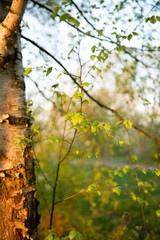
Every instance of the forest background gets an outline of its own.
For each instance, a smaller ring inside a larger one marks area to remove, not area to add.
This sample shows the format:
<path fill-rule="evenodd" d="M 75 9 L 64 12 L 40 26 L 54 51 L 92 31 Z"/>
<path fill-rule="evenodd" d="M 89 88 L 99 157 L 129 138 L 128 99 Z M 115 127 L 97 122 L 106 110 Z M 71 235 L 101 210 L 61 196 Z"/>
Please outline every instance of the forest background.
<path fill-rule="evenodd" d="M 38 1 L 30 0 L 21 25 L 22 33 L 23 58 L 26 80 L 26 88 L 28 103 L 28 113 L 33 121 L 32 132 L 32 141 L 36 167 L 39 210 L 41 217 L 39 228 L 39 239 L 95 239 L 158 239 L 159 233 L 160 202 L 159 193 L 159 178 L 160 174 L 159 165 L 159 148 L 160 144 L 159 135 L 160 114 L 159 109 L 160 103 L 159 60 L 160 50 L 158 29 L 160 18 L 158 14 L 160 7 L 159 1 L 102 1 Z M 26 140 L 17 138 L 15 142 L 21 147 Z M 53 224 L 48 233 L 48 227 Z"/>

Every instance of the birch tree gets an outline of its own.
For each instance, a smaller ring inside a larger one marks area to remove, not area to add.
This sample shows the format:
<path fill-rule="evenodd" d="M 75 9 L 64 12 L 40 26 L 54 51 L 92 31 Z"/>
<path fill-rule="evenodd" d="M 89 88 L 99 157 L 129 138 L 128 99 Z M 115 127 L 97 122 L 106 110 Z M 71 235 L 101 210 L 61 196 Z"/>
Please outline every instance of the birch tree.
<path fill-rule="evenodd" d="M 20 41 L 20 34 L 19 25 L 23 15 L 27 0 L 1 0 L 0 3 L 0 97 L 1 101 L 0 108 L 0 240 L 31 239 L 36 239 L 37 237 L 36 231 L 38 222 L 37 205 L 35 185 L 34 164 L 29 136 L 30 128 L 30 120 L 26 113 L 25 87 L 23 75 L 22 60 Z M 13 141 L 20 136 L 22 145 L 20 149 L 20 147 Z"/>

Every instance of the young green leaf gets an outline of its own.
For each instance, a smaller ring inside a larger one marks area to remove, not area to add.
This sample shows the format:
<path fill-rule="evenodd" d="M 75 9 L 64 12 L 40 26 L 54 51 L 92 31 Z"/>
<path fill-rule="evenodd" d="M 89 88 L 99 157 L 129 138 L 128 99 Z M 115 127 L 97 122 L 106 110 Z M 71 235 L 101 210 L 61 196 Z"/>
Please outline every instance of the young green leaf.
<path fill-rule="evenodd" d="M 119 46 L 116 48 L 118 52 L 121 52 L 122 51 L 122 47 L 120 46 Z"/>
<path fill-rule="evenodd" d="M 138 36 L 138 33 L 137 32 L 133 32 L 132 31 L 133 35 Z"/>
<path fill-rule="evenodd" d="M 89 83 L 85 82 L 80 86 L 85 87 L 83 86 L 88 87 L 89 85 Z"/>
<path fill-rule="evenodd" d="M 96 49 L 96 46 L 94 46 L 96 45 L 92 46 L 91 51 L 94 53 Z"/>
<path fill-rule="evenodd" d="M 13 140 L 15 144 L 16 143 L 18 142 L 20 138 L 16 136 L 16 138 L 15 136 Z"/>
<path fill-rule="evenodd" d="M 24 73 L 24 76 L 26 76 L 30 73 L 32 72 L 32 68 L 27 68 Z"/>
<path fill-rule="evenodd" d="M 76 237 L 75 235 L 76 240 L 82 240 L 83 239 L 81 233 L 77 232 L 76 233 Z"/>
<path fill-rule="evenodd" d="M 138 161 L 138 157 L 136 155 L 132 155 L 131 158 L 132 161 Z"/>
<path fill-rule="evenodd" d="M 55 6 L 53 9 L 53 12 L 55 16 L 57 16 L 58 12 L 61 8 L 62 7 L 58 5 L 59 6 Z"/>
<path fill-rule="evenodd" d="M 90 105 L 90 101 L 86 99 L 82 102 L 88 105 L 89 107 Z"/>
<path fill-rule="evenodd" d="M 50 67 L 47 69 L 46 76 L 48 76 L 52 71 L 52 67 Z"/>
<path fill-rule="evenodd" d="M 80 24 L 80 22 L 76 19 L 72 17 L 69 17 L 68 20 L 68 22 L 73 23 L 75 27 L 78 27 Z"/>
<path fill-rule="evenodd" d="M 52 84 L 52 88 L 56 88 L 60 85 L 58 83 L 53 85 Z"/>
<path fill-rule="evenodd" d="M 159 208 L 156 212 L 156 214 L 159 218 L 160 216 L 160 210 Z"/>
<path fill-rule="evenodd" d="M 83 120 L 83 116 L 79 113 L 74 114 L 71 118 L 71 122 L 75 125 L 81 123 Z"/>
<path fill-rule="evenodd" d="M 160 16 L 156 16 L 157 20 L 160 21 Z"/>
<path fill-rule="evenodd" d="M 90 58 L 92 61 L 96 58 L 96 55 L 91 55 Z"/>
<path fill-rule="evenodd" d="M 105 122 L 104 127 L 105 131 L 109 131 L 111 127 L 111 125 L 106 123 Z"/>
<path fill-rule="evenodd" d="M 123 122 L 123 123 L 126 127 L 127 128 L 131 129 L 132 127 L 132 123 L 130 119 L 128 119 Z"/>
<path fill-rule="evenodd" d="M 64 21 L 69 19 L 70 15 L 71 14 L 65 13 L 60 16 L 60 21 Z"/>
<path fill-rule="evenodd" d="M 132 34 L 129 34 L 128 37 L 127 37 L 129 41 L 132 39 Z"/>
<path fill-rule="evenodd" d="M 72 240 L 74 237 L 75 239 L 76 233 L 76 231 L 71 231 L 69 234 L 69 239 Z"/>

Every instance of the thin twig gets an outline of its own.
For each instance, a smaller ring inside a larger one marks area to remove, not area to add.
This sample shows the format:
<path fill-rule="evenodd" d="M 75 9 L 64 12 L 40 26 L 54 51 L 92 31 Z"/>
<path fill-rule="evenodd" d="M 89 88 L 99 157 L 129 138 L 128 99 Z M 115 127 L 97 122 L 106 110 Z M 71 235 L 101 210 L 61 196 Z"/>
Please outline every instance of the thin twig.
<path fill-rule="evenodd" d="M 72 75 L 72 74 L 69 73 L 65 66 L 50 53 L 47 50 L 40 46 L 32 40 L 22 35 L 20 36 L 27 41 L 28 41 L 37 47 L 42 51 L 44 52 L 53 59 L 54 59 L 54 61 L 58 63 L 64 70 L 68 74 L 75 84 L 81 88 L 81 86 Z M 99 106 L 102 108 L 103 108 L 112 112 L 119 120 L 124 121 L 123 117 L 115 110 L 102 103 L 98 100 L 93 97 L 88 91 L 83 88 L 82 88 L 84 93 L 93 101 Z M 160 145 L 160 140 L 157 138 L 153 136 L 145 131 L 141 129 L 137 126 L 133 124 L 133 126 L 132 127 L 137 130 L 137 131 L 142 133 L 153 140 L 159 145 Z"/>

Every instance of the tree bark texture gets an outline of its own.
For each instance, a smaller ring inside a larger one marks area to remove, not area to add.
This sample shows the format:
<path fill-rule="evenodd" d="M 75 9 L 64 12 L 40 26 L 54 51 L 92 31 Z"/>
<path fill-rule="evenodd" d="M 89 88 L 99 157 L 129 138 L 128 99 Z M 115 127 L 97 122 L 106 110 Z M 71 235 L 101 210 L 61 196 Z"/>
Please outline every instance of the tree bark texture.
<path fill-rule="evenodd" d="M 26 113 L 25 87 L 22 64 L 22 58 L 21 54 L 19 25 L 24 9 L 26 2 L 22 0 L 1 0 L 0 3 L 0 79 L 0 240 L 12 240 L 37 239 L 37 226 L 39 222 L 39 216 L 37 212 L 38 203 L 36 197 L 34 166 L 34 161 L 30 144 L 26 144 L 20 148 L 14 142 L 14 137 L 25 137 L 29 138 L 30 130 L 30 120 Z"/>

